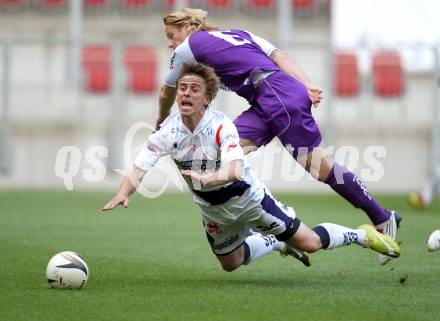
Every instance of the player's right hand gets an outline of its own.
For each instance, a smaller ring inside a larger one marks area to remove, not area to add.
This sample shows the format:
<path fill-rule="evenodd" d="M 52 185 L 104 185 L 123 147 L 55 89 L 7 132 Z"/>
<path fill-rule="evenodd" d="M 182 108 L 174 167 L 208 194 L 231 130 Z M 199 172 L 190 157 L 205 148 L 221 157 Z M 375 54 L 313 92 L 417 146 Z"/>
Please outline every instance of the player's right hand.
<path fill-rule="evenodd" d="M 311 100 L 313 106 L 316 107 L 317 107 L 320 102 L 321 102 L 323 98 L 321 89 L 313 85 L 308 85 L 307 88 L 310 100 Z"/>
<path fill-rule="evenodd" d="M 121 195 L 117 195 L 104 206 L 101 210 L 103 211 L 107 211 L 111 210 L 119 205 L 123 205 L 126 209 L 128 207 L 129 201 L 128 197 L 126 196 Z"/>

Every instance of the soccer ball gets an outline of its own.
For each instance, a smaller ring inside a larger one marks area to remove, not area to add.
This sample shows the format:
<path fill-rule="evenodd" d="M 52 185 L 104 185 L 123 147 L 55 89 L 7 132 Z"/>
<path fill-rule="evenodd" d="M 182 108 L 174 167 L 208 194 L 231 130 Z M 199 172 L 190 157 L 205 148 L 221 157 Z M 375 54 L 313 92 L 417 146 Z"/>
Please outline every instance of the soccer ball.
<path fill-rule="evenodd" d="M 440 229 L 436 229 L 438 230 L 433 231 L 429 237 L 427 242 L 428 250 L 429 251 L 436 251 L 440 249 Z"/>
<path fill-rule="evenodd" d="M 52 288 L 67 289 L 82 289 L 86 285 L 89 275 L 89 270 L 87 265 L 83 258 L 78 253 L 70 251 L 65 251 L 57 254 L 51 258 L 48 264 L 46 272 L 47 280 Z"/>

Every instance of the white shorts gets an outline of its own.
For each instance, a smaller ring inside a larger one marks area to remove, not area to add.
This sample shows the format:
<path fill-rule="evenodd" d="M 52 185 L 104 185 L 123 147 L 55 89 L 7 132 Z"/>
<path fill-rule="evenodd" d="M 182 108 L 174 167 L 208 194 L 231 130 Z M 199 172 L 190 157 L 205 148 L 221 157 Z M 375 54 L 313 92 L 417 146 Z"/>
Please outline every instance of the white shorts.
<path fill-rule="evenodd" d="M 237 208 L 220 206 L 200 207 L 202 213 L 204 226 L 208 240 L 213 251 L 217 255 L 226 255 L 232 252 L 242 245 L 245 239 L 255 231 L 264 234 L 271 234 L 281 241 L 289 239 L 297 230 L 300 224 L 300 220 L 296 216 L 295 212 L 291 207 L 287 207 L 271 195 L 269 191 L 265 189 L 264 197 L 257 202 L 250 202 L 246 208 L 240 209 L 239 215 L 233 211 Z M 218 219 L 214 216 L 217 211 Z"/>

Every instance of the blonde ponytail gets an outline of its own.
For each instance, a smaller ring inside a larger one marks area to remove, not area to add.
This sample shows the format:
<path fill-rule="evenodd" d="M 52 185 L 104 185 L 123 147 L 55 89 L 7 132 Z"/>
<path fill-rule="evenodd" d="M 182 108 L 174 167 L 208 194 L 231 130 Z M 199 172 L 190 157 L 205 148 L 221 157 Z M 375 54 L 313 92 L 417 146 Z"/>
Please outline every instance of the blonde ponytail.
<path fill-rule="evenodd" d="M 169 14 L 163 18 L 164 25 L 168 25 L 181 26 L 186 22 L 189 26 L 187 31 L 188 35 L 194 32 L 201 31 L 205 31 L 218 30 L 218 27 L 207 22 L 208 14 L 207 12 L 201 9 L 184 8 L 180 11 L 176 11 Z"/>

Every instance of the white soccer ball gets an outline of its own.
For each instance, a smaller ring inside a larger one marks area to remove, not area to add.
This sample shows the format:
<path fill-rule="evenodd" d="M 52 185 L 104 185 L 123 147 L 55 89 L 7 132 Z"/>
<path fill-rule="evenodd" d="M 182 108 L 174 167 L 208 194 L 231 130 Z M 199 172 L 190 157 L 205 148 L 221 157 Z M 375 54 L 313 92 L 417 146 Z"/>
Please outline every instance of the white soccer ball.
<path fill-rule="evenodd" d="M 57 254 L 51 258 L 48 264 L 46 272 L 47 280 L 52 288 L 69 289 L 82 289 L 86 285 L 89 275 L 89 270 L 86 263 L 79 253 L 69 251 L 65 251 Z"/>
<path fill-rule="evenodd" d="M 440 229 L 436 229 L 438 230 L 433 231 L 429 237 L 427 242 L 428 250 L 429 251 L 436 251 L 440 249 Z"/>

